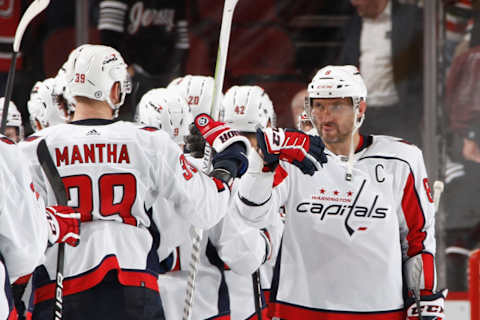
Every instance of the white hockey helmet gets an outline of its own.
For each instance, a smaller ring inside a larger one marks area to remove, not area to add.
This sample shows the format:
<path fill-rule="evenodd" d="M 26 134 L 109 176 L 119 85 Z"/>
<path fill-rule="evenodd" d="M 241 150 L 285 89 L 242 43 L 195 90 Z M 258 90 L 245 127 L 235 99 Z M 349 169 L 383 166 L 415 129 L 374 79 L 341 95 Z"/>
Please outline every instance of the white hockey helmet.
<path fill-rule="evenodd" d="M 307 113 L 310 117 L 310 112 L 311 100 L 315 98 L 352 98 L 352 102 L 355 109 L 359 108 L 361 101 L 366 102 L 367 94 L 367 89 L 358 69 L 354 66 L 350 65 L 344 66 L 327 66 L 319 70 L 308 87 L 308 94 L 306 106 Z"/>
<path fill-rule="evenodd" d="M 354 66 L 350 65 L 344 66 L 327 66 L 319 70 L 308 87 L 308 95 L 305 102 L 305 109 L 311 118 L 311 109 L 312 99 L 319 98 L 351 98 L 354 112 L 353 123 L 353 129 L 351 135 L 346 178 L 347 181 L 352 181 L 354 145 L 354 136 L 362 124 L 366 114 L 364 112 L 361 117 L 359 111 L 361 104 L 366 104 L 367 93 L 367 89 L 358 69 Z M 314 120 L 312 123 L 316 129 Z"/>
<path fill-rule="evenodd" d="M 92 46 L 91 44 L 83 44 L 76 48 L 71 51 L 67 59 L 60 69 L 59 69 L 55 78 L 57 82 L 55 88 L 57 95 L 61 95 L 67 102 L 68 113 L 73 113 L 75 109 L 76 102 L 68 87 L 68 81 L 67 72 L 72 64 L 75 57 L 78 51 L 82 50 L 87 47 Z"/>
<path fill-rule="evenodd" d="M 61 124 L 67 122 L 67 111 L 61 103 L 59 103 L 56 85 L 57 83 L 55 78 L 48 78 L 42 82 L 40 81 L 36 83 L 32 89 L 30 96 L 30 99 L 27 104 L 28 109 L 30 116 L 30 121 L 34 130 L 37 131 L 50 126 Z"/>
<path fill-rule="evenodd" d="M 301 114 L 299 114 L 297 121 L 297 128 L 298 130 L 302 130 L 302 125 L 306 123 L 311 123 L 311 119 L 304 110 Z"/>
<path fill-rule="evenodd" d="M 270 102 L 268 103 L 263 104 L 264 112 L 266 113 L 267 121 L 267 126 L 269 121 L 270 122 L 270 126 L 274 128 L 275 128 L 277 124 L 277 118 L 272 101 L 270 99 L 266 93 L 265 94 Z"/>
<path fill-rule="evenodd" d="M 268 119 L 266 110 L 270 108 L 273 109 L 272 103 L 268 96 L 260 86 L 232 86 L 226 93 L 222 102 L 223 114 L 222 120 L 230 126 L 235 129 L 246 132 L 255 132 L 257 127 L 264 129 L 267 125 Z"/>
<path fill-rule="evenodd" d="M 75 106 L 76 102 L 69 89 L 68 86 L 66 74 L 66 67 L 68 62 L 65 62 L 64 64 L 59 70 L 57 74 L 54 79 L 55 79 L 56 83 L 55 88 L 55 94 L 59 96 L 65 100 L 67 109 L 69 114 L 72 114 L 75 110 Z"/>
<path fill-rule="evenodd" d="M 190 111 L 194 119 L 199 114 L 203 113 L 210 114 L 214 90 L 214 77 L 187 75 L 182 78 L 177 78 L 168 85 L 168 88 L 177 90 L 186 101 L 190 108 Z"/>
<path fill-rule="evenodd" d="M 6 127 L 14 127 L 18 129 L 18 136 L 20 140 L 23 139 L 24 135 L 24 128 L 23 128 L 21 115 L 18 109 L 13 101 L 10 101 L 9 104 L 8 108 L 8 112 L 6 122 Z M 4 97 L 0 97 L 0 115 L 3 115 L 3 108 L 5 99 Z"/>
<path fill-rule="evenodd" d="M 100 45 L 85 45 L 72 52 L 71 60 L 66 67 L 67 86 L 72 96 L 81 96 L 100 101 L 106 101 L 110 107 L 114 110 L 114 117 L 118 114 L 119 107 L 123 104 L 126 94 L 131 92 L 131 85 L 127 70 L 127 66 L 119 52 L 111 47 Z M 115 104 L 111 101 L 110 96 L 111 89 L 118 81 L 120 85 L 120 101 Z"/>
<path fill-rule="evenodd" d="M 144 125 L 156 127 L 166 131 L 175 143 L 180 144 L 184 144 L 184 136 L 188 135 L 188 124 L 193 121 L 187 103 L 177 91 L 163 88 L 156 89 L 153 89 L 144 94 L 138 106 L 138 122 Z"/>

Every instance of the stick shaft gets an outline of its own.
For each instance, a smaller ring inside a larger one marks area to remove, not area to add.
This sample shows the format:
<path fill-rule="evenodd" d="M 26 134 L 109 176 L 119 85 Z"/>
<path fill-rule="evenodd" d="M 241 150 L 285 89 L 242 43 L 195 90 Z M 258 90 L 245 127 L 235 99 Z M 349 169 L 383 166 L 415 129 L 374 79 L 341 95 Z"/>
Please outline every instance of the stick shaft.
<path fill-rule="evenodd" d="M 0 133 L 4 135 L 6 128 L 6 124 L 8 113 L 9 106 L 11 99 L 13 89 L 13 85 L 15 76 L 16 63 L 18 52 L 12 52 L 11 61 L 8 75 L 6 87 L 4 96 L 5 96 L 2 114 L 0 129 Z"/>
<path fill-rule="evenodd" d="M 64 184 L 49 152 L 45 140 L 41 140 L 37 148 L 37 156 L 49 183 L 52 188 L 58 205 L 67 205 L 68 199 Z M 55 298 L 55 303 L 53 315 L 54 320 L 62 320 L 63 302 L 63 287 L 64 255 L 64 243 L 58 244 L 57 263 Z"/>
<path fill-rule="evenodd" d="M 262 300 L 261 296 L 260 275 L 260 271 L 258 270 L 252 274 L 252 281 L 253 285 L 254 295 L 255 310 L 257 317 L 258 320 L 262 320 Z"/>

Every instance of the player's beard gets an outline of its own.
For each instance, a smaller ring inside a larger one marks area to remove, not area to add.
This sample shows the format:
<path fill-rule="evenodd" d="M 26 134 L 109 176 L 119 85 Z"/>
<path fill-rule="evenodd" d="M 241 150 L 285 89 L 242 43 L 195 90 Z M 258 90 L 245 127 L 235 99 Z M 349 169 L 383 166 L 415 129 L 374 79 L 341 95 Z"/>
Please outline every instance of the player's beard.
<path fill-rule="evenodd" d="M 347 128 L 343 127 L 343 129 L 338 123 L 332 122 L 327 122 L 329 123 L 321 124 L 320 126 L 316 125 L 319 129 L 319 134 L 324 142 L 328 145 L 329 144 L 338 144 L 343 143 L 347 141 L 351 135 L 353 129 L 352 125 Z M 325 134 L 323 130 L 324 125 L 328 125 L 332 127 L 333 128 L 329 130 L 329 133 Z"/>

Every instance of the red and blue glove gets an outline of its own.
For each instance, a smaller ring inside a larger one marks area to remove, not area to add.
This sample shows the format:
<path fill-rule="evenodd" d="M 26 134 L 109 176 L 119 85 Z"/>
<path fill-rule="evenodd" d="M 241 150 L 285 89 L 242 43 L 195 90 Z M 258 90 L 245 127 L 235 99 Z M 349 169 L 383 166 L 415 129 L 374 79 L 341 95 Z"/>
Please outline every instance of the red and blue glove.
<path fill-rule="evenodd" d="M 216 152 L 212 162 L 214 170 L 223 171 L 233 178 L 240 177 L 245 173 L 248 167 L 248 160 L 247 155 L 250 148 L 250 144 L 247 138 L 241 135 L 238 130 L 234 130 L 224 124 L 226 123 L 213 120 L 208 114 L 199 114 L 195 119 L 195 125 L 205 139 Z M 222 181 L 227 182 L 225 178 L 220 178 Z"/>
<path fill-rule="evenodd" d="M 320 137 L 308 135 L 301 131 L 290 129 L 269 128 L 262 130 L 258 128 L 256 134 L 258 144 L 263 154 L 266 171 L 274 171 L 280 160 L 286 161 L 296 166 L 305 174 L 312 175 L 322 167 L 323 163 L 327 163 L 327 158 L 324 152 L 325 146 Z"/>
<path fill-rule="evenodd" d="M 448 289 L 443 289 L 443 290 L 431 295 L 426 295 L 420 296 L 420 300 L 419 303 L 421 312 L 418 311 L 417 302 L 414 297 L 408 297 L 405 303 L 407 307 L 407 320 L 419 320 L 421 315 L 423 320 L 444 320 L 446 319 L 444 311 L 444 301 L 448 293 Z"/>
<path fill-rule="evenodd" d="M 69 245 L 74 247 L 78 245 L 80 240 L 80 226 L 81 214 L 75 211 L 71 208 L 67 206 L 51 206 L 46 208 L 46 217 L 51 229 L 50 231 L 48 240 L 50 245 L 57 243 L 66 243 Z"/>

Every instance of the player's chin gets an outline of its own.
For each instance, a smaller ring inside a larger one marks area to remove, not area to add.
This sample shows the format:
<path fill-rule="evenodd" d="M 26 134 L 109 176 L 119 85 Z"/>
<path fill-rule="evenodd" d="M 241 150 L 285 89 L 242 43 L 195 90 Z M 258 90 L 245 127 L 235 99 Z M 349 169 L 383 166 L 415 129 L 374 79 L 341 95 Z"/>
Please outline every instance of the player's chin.
<path fill-rule="evenodd" d="M 322 131 L 322 132 L 320 135 L 324 143 L 330 144 L 337 143 L 339 139 L 337 134 L 327 133 L 326 133 Z"/>

